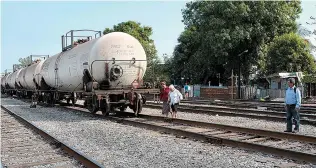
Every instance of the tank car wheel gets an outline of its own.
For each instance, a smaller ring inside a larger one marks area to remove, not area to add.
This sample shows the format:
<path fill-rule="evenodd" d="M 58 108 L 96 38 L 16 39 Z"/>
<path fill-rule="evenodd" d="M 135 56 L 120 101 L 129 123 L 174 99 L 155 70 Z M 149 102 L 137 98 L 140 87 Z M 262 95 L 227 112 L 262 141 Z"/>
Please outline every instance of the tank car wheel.
<path fill-rule="evenodd" d="M 102 110 L 102 114 L 105 116 L 109 116 L 109 113 L 114 110 L 111 106 L 109 102 L 108 103 L 108 99 L 105 99 L 104 104 L 105 108 L 103 109 Z"/>
<path fill-rule="evenodd" d="M 127 108 L 127 106 L 122 106 L 118 109 L 120 109 L 120 112 L 125 112 Z"/>
<path fill-rule="evenodd" d="M 95 105 L 91 104 L 88 108 L 89 111 L 93 114 L 95 114 L 98 110 L 98 109 L 97 105 Z"/>
<path fill-rule="evenodd" d="M 66 100 L 68 106 L 70 103 L 70 98 L 68 98 Z"/>
<path fill-rule="evenodd" d="M 73 97 L 71 100 L 73 106 L 75 106 L 75 105 L 77 101 L 77 99 Z"/>
<path fill-rule="evenodd" d="M 90 103 L 88 103 L 89 105 L 88 104 L 88 109 L 91 113 L 95 114 L 99 109 L 98 107 L 99 107 L 97 99 L 97 96 L 96 95 L 92 95 L 91 100 L 90 98 Z"/>
<path fill-rule="evenodd" d="M 136 99 L 134 100 L 135 102 L 133 108 L 134 113 L 136 117 L 137 117 L 140 112 L 141 114 L 142 108 L 142 99 L 140 94 L 135 93 L 136 95 Z"/>

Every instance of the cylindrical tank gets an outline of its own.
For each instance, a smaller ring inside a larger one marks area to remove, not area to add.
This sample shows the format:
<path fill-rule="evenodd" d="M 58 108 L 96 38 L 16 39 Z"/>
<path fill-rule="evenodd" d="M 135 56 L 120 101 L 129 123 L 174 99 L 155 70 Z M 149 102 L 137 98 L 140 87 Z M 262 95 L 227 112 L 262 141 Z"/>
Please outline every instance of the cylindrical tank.
<path fill-rule="evenodd" d="M 2 77 L 1 80 L 1 86 L 4 87 L 5 87 L 5 83 L 6 75 Z"/>
<path fill-rule="evenodd" d="M 5 77 L 4 81 L 2 82 L 4 85 L 4 86 L 8 84 L 9 76 L 11 74 L 7 74 Z"/>
<path fill-rule="evenodd" d="M 42 77 L 40 71 L 41 73 L 42 66 L 44 62 L 45 61 L 40 61 L 37 65 L 35 69 L 34 75 L 33 78 L 34 78 L 37 85 L 41 86 L 41 79 Z"/>
<path fill-rule="evenodd" d="M 0 76 L 1 86 L 2 87 L 3 87 L 2 83 L 4 80 L 5 76 L 1 77 Z"/>
<path fill-rule="evenodd" d="M 106 73 L 108 72 L 110 80 L 110 84 L 112 88 L 124 86 L 130 86 L 134 80 L 142 80 L 146 70 L 147 62 L 145 61 L 137 61 L 133 63 L 132 59 L 141 60 L 146 60 L 146 54 L 140 42 L 131 35 L 121 32 L 113 32 L 96 39 L 87 42 L 79 45 L 68 51 L 57 54 L 44 61 L 41 72 L 41 75 L 49 86 L 54 87 L 58 86 L 58 90 L 69 91 L 74 91 L 81 90 L 83 85 L 82 81 L 84 69 L 88 69 L 95 81 L 101 84 L 102 83 L 107 80 Z M 94 61 L 97 60 L 112 60 L 114 57 L 115 61 L 114 65 L 112 61 Z M 128 60 L 122 62 L 118 60 Z M 54 70 L 58 67 L 57 71 Z"/>
<path fill-rule="evenodd" d="M 16 71 L 14 72 L 9 75 L 9 79 L 8 84 L 11 89 L 15 89 L 15 82 L 16 76 L 18 71 Z"/>
<path fill-rule="evenodd" d="M 26 70 L 24 76 L 25 86 L 26 84 L 25 88 L 31 90 L 36 89 L 36 85 L 33 79 L 34 79 L 36 71 L 37 66 L 41 63 L 35 63 L 26 68 Z M 38 76 L 37 74 L 36 76 Z"/>
<path fill-rule="evenodd" d="M 16 73 L 14 81 L 14 87 L 17 82 L 18 85 L 17 80 L 18 82 L 18 77 L 21 72 L 22 69 L 20 69 L 16 71 Z"/>
<path fill-rule="evenodd" d="M 24 89 L 28 86 L 26 84 L 24 78 L 26 71 L 26 69 L 29 67 L 24 67 L 26 68 L 22 68 L 20 73 L 19 74 L 16 82 Z"/>

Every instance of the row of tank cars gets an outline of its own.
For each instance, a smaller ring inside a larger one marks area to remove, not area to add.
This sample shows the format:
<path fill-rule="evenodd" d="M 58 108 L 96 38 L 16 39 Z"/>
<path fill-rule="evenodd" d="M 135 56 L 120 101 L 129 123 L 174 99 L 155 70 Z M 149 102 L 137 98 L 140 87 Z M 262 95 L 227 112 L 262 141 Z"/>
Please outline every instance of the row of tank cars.
<path fill-rule="evenodd" d="M 113 32 L 102 36 L 100 31 L 86 30 L 72 30 L 62 36 L 62 52 L 52 56 L 47 56 L 35 55 L 29 57 L 32 62 L 28 66 L 20 68 L 16 66 L 13 67 L 13 72 L 8 74 L 1 78 L 1 88 L 3 94 L 8 94 L 12 96 L 33 98 L 31 107 L 35 108 L 36 104 L 40 102 L 46 104 L 54 105 L 63 100 L 75 104 L 78 99 L 84 100 L 84 106 L 92 113 L 99 111 L 106 115 L 118 108 L 123 112 L 128 107 L 134 111 L 135 115 L 139 114 L 142 110 L 142 106 L 146 101 L 145 94 L 155 94 L 160 91 L 156 89 L 142 87 L 142 80 L 145 74 L 147 65 L 147 58 L 144 49 L 138 40 L 128 34 L 121 32 Z M 76 36 L 75 33 L 90 32 L 94 35 L 86 36 Z M 84 38 L 83 43 L 76 43 L 75 39 L 79 37 Z M 43 60 L 32 61 L 32 57 L 41 57 Z"/>

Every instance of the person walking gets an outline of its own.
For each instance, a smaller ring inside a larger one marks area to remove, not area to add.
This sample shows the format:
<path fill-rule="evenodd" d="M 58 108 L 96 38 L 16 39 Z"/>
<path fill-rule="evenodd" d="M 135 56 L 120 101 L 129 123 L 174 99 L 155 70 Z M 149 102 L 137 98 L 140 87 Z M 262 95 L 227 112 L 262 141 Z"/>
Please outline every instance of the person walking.
<path fill-rule="evenodd" d="M 160 101 L 164 102 L 163 103 L 162 110 L 162 115 L 166 115 L 167 118 L 170 111 L 170 107 L 168 103 L 168 95 L 170 90 L 168 86 L 167 86 L 165 81 L 162 81 L 161 84 L 162 88 L 160 92 Z"/>
<path fill-rule="evenodd" d="M 299 112 L 301 104 L 301 96 L 300 91 L 295 85 L 295 80 L 294 78 L 290 78 L 288 81 L 288 87 L 285 94 L 285 109 L 286 113 L 287 129 L 283 132 L 292 132 L 294 133 L 299 132 L 300 119 Z M 292 131 L 292 118 L 294 118 L 294 125 L 295 123 L 294 131 Z"/>
<path fill-rule="evenodd" d="M 185 82 L 184 89 L 185 95 L 185 99 L 188 99 L 189 95 L 189 93 L 190 89 L 188 84 L 186 83 Z"/>
<path fill-rule="evenodd" d="M 168 98 L 168 102 L 171 107 L 172 111 L 172 118 L 177 118 L 177 108 L 180 103 L 180 100 L 184 99 L 183 98 L 183 97 L 179 90 L 175 89 L 176 88 L 172 85 L 170 85 L 169 88 L 170 90 Z"/>

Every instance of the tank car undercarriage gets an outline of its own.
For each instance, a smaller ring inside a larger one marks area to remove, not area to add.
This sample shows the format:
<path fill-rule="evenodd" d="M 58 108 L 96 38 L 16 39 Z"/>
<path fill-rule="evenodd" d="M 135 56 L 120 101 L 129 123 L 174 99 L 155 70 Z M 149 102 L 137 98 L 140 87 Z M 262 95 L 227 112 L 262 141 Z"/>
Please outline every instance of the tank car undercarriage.
<path fill-rule="evenodd" d="M 72 93 L 53 90 L 32 90 L 34 91 L 19 89 L 9 89 L 3 88 L 1 93 L 6 93 L 7 95 L 14 96 L 18 98 L 32 98 L 32 103 L 29 108 L 36 108 L 37 103 L 48 107 L 52 107 L 64 100 L 69 104 L 75 105 L 78 100 L 84 100 L 84 107 L 92 113 L 96 113 L 100 110 L 104 116 L 109 115 L 110 112 L 115 112 L 115 109 L 118 109 L 122 112 L 126 111 L 127 107 L 133 110 L 136 117 L 142 111 L 142 107 L 146 102 L 146 98 L 144 94 L 149 93 L 157 92 L 157 89 L 150 89 L 120 90 L 122 89 L 114 90 L 98 90 L 91 92 L 72 92 Z"/>

